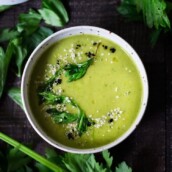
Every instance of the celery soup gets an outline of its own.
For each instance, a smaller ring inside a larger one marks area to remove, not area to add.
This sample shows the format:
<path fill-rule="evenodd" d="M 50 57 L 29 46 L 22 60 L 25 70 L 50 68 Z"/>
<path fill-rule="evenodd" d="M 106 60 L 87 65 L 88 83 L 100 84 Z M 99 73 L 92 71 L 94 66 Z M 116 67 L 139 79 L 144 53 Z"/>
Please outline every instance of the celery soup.
<path fill-rule="evenodd" d="M 82 149 L 99 147 L 105 145 L 114 141 L 124 134 L 131 126 L 134 122 L 138 114 L 141 107 L 143 95 L 143 88 L 140 74 L 135 64 L 127 53 L 120 46 L 109 40 L 99 36 L 84 34 L 67 37 L 57 42 L 47 49 L 41 56 L 35 65 L 31 74 L 31 80 L 28 86 L 30 108 L 37 121 L 45 133 L 55 140 L 62 144 L 70 147 Z"/>

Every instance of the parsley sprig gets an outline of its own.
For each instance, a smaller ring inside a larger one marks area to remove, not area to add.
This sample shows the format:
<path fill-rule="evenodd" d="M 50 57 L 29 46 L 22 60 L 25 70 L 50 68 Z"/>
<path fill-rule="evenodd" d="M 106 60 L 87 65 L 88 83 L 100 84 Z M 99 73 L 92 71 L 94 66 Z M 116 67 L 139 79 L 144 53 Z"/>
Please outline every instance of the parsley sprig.
<path fill-rule="evenodd" d="M 68 65 L 64 66 L 64 70 L 66 71 L 66 76 L 68 77 L 68 81 L 71 82 L 71 81 L 75 81 L 81 78 L 86 74 L 87 70 L 92 63 L 93 63 L 94 59 L 92 58 L 88 59 L 87 61 L 77 64 L 66 64 Z"/>
<path fill-rule="evenodd" d="M 77 113 L 73 114 L 74 113 L 70 113 L 64 110 L 61 111 L 54 107 L 52 108 L 48 108 L 46 111 L 50 116 L 53 122 L 57 124 L 66 124 L 75 122 L 77 125 L 77 127 L 76 128 L 78 133 L 74 133 L 79 136 L 80 136 L 87 130 L 88 126 L 90 126 L 94 124 L 92 120 L 88 118 L 84 112 L 76 102 L 72 99 L 66 96 L 62 95 L 57 95 L 52 92 L 44 91 L 46 92 L 39 93 L 41 100 L 42 103 L 50 105 L 57 105 L 55 104 L 65 105 L 69 104 L 71 106 L 75 107 L 77 111 Z"/>
<path fill-rule="evenodd" d="M 54 75 L 53 75 L 46 81 L 39 86 L 38 90 L 39 92 L 50 91 L 53 85 L 60 76 L 64 70 L 65 74 L 66 78 L 67 77 L 69 82 L 75 81 L 82 78 L 86 73 L 90 65 L 93 64 L 94 59 L 92 58 L 90 59 L 89 59 L 81 63 L 77 64 L 68 64 L 62 67 L 56 71 Z"/>
<path fill-rule="evenodd" d="M 77 124 L 77 128 L 76 128 L 78 133 L 74 135 L 76 135 L 81 136 L 83 133 L 87 131 L 88 126 L 90 126 L 94 124 L 94 122 L 86 116 L 86 115 L 79 105 L 72 99 L 64 95 L 57 95 L 52 92 L 53 86 L 53 85 L 60 75 L 65 71 L 65 75 L 68 79 L 69 82 L 75 81 L 82 78 L 86 73 L 90 65 L 93 64 L 94 59 L 93 58 L 89 58 L 89 59 L 81 63 L 77 64 L 68 64 L 62 67 L 55 72 L 56 73 L 46 81 L 40 85 L 38 87 L 38 94 L 41 105 L 42 104 L 58 105 L 56 104 L 64 105 L 69 104 L 74 107 L 77 108 L 78 113 L 76 114 L 72 114 L 64 110 L 60 111 L 58 109 L 54 108 L 48 109 L 46 112 L 50 115 L 53 122 L 57 124 L 66 124 L 76 122 Z"/>

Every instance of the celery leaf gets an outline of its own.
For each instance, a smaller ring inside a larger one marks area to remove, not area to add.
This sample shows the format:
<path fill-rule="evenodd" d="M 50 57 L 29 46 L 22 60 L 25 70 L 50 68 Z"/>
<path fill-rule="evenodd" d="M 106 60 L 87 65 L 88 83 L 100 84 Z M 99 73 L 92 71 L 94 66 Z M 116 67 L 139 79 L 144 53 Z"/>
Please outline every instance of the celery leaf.
<path fill-rule="evenodd" d="M 116 171 L 114 172 L 132 172 L 132 169 L 129 167 L 128 166 L 125 162 L 123 162 L 119 164 L 117 168 L 116 166 Z"/>

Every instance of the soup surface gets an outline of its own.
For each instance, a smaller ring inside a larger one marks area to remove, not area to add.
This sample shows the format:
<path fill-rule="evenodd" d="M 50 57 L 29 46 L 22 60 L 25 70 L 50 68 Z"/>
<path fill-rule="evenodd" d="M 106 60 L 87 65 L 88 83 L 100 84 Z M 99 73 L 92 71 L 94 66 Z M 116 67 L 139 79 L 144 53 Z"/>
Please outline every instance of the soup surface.
<path fill-rule="evenodd" d="M 117 139 L 126 132 L 135 120 L 140 109 L 142 100 L 142 87 L 141 78 L 138 70 L 128 54 L 115 43 L 102 37 L 84 34 L 86 35 L 82 35 L 72 36 L 61 40 L 54 44 L 44 52 L 36 64 L 32 73 L 29 85 L 29 99 L 33 113 L 36 119 L 44 131 L 51 137 L 61 143 L 68 146 L 78 148 L 92 148 L 101 146 L 111 142 Z"/>

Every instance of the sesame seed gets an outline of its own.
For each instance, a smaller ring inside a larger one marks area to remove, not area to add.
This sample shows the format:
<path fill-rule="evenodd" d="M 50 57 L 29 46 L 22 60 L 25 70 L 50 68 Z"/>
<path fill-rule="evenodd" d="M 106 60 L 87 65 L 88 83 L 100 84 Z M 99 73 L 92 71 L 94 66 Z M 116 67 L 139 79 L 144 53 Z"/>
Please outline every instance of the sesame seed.
<path fill-rule="evenodd" d="M 116 93 L 118 91 L 118 87 L 116 87 L 115 90 Z"/>

